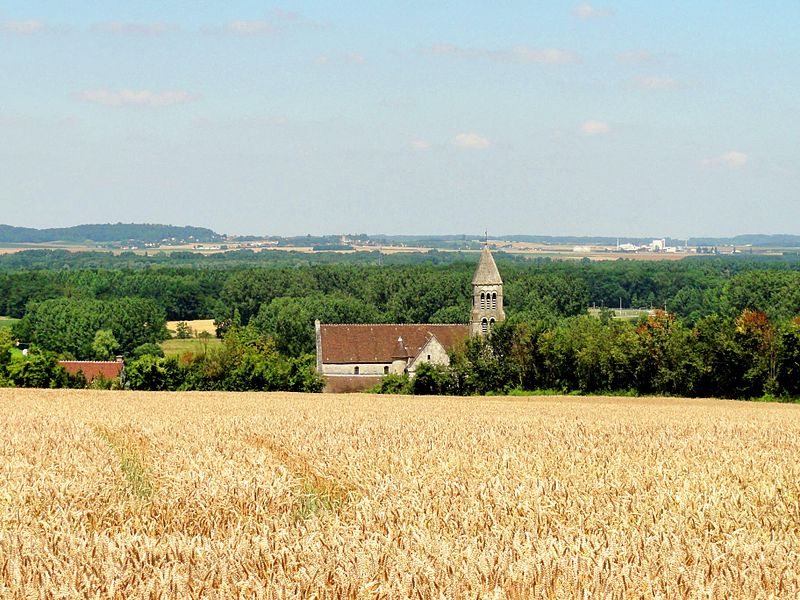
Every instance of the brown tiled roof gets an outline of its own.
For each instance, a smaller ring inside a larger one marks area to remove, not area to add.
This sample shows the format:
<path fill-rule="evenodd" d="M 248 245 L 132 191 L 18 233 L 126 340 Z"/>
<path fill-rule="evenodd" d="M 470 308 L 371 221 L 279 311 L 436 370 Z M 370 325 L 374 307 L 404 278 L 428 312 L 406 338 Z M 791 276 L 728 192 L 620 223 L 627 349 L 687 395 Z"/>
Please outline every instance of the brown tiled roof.
<path fill-rule="evenodd" d="M 449 351 L 458 343 L 468 337 L 470 328 L 464 324 L 451 324 L 447 325 L 433 324 L 320 324 L 322 362 L 339 364 L 346 363 L 390 363 L 397 352 L 398 338 L 402 338 L 404 347 L 410 357 L 415 357 L 433 335 Z"/>
<path fill-rule="evenodd" d="M 71 375 L 76 375 L 80 372 L 83 372 L 85 379 L 90 382 L 100 377 L 109 380 L 117 378 L 120 376 L 123 366 L 123 361 L 59 361 L 59 364 Z"/>

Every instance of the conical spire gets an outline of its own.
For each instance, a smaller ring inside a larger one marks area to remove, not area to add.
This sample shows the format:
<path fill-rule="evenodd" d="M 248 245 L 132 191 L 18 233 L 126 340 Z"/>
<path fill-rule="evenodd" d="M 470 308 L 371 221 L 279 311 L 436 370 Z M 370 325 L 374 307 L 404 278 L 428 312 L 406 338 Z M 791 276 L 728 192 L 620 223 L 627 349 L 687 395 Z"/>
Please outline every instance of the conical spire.
<path fill-rule="evenodd" d="M 404 344 L 402 337 L 398 337 L 392 356 L 393 360 L 402 359 L 406 359 L 409 357 L 409 353 Z"/>
<path fill-rule="evenodd" d="M 472 285 L 502 285 L 502 280 L 492 255 L 487 246 L 484 246 L 479 262 L 472 281 Z"/>

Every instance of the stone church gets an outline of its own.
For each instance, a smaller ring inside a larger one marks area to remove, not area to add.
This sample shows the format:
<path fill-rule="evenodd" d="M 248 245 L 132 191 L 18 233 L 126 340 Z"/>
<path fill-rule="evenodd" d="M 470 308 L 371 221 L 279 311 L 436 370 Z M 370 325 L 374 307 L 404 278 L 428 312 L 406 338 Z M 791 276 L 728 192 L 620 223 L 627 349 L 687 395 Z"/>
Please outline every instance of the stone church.
<path fill-rule="evenodd" d="M 448 352 L 471 335 L 488 335 L 495 323 L 505 320 L 503 305 L 503 283 L 489 248 L 484 246 L 472 282 L 472 306 L 469 324 L 325 324 L 315 321 L 317 370 L 326 379 L 326 392 L 341 392 L 360 391 L 376 385 L 383 376 L 390 374 L 414 374 L 419 365 L 426 362 L 443 365 L 449 364 Z"/>

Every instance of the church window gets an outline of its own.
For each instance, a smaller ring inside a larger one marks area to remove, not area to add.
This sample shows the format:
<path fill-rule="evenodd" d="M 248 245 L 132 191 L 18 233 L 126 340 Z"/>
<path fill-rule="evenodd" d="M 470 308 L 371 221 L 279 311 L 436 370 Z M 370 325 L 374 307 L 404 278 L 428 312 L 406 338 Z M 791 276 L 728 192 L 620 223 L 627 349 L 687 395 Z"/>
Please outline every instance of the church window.
<path fill-rule="evenodd" d="M 431 359 L 431 355 L 427 355 L 427 360 L 430 361 Z"/>
<path fill-rule="evenodd" d="M 384 366 L 384 375 L 385 375 L 389 374 L 389 366 Z"/>
<path fill-rule="evenodd" d="M 481 293 L 480 302 L 480 307 L 481 309 L 485 309 L 486 308 L 485 297 L 485 293 L 483 292 Z"/>
<path fill-rule="evenodd" d="M 483 318 L 481 322 L 481 327 L 482 331 L 484 334 L 488 332 L 488 322 L 486 318 Z"/>
<path fill-rule="evenodd" d="M 489 329 L 492 330 L 495 324 L 495 320 L 493 317 L 489 322 Z"/>
<path fill-rule="evenodd" d="M 355 366 L 354 369 L 354 373 L 355 375 L 359 375 L 359 366 Z"/>
<path fill-rule="evenodd" d="M 492 295 L 491 303 L 491 307 L 492 309 L 496 309 L 497 307 L 497 296 L 496 292 L 493 292 Z"/>

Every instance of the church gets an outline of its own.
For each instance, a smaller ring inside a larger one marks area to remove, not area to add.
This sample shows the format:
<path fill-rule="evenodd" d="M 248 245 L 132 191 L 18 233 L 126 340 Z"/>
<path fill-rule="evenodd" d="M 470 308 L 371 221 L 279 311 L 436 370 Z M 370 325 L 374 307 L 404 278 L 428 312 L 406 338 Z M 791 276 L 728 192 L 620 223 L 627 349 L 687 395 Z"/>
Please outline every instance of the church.
<path fill-rule="evenodd" d="M 484 246 L 472 281 L 472 306 L 469 324 L 325 324 L 315 321 L 317 370 L 326 380 L 325 392 L 352 392 L 365 390 L 377 384 L 386 374 L 413 375 L 420 364 L 427 363 L 449 365 L 449 352 L 470 336 L 487 335 L 495 324 L 505 319 L 503 304 L 503 283 L 489 248 Z"/>

